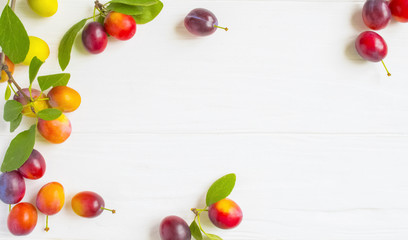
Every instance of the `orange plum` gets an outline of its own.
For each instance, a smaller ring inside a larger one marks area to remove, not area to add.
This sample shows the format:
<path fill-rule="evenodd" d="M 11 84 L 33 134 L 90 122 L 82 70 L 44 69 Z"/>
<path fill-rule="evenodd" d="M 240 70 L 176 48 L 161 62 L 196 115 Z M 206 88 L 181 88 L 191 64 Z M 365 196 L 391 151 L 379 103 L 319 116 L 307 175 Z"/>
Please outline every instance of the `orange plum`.
<path fill-rule="evenodd" d="M 56 182 L 50 182 L 43 186 L 40 190 L 37 195 L 36 201 L 36 205 L 39 211 L 47 215 L 53 215 L 59 212 L 62 208 L 65 202 L 65 198 L 64 189 L 62 185 L 60 183 Z"/>
<path fill-rule="evenodd" d="M 223 229 L 230 229 L 235 227 L 239 225 L 242 220 L 243 216 L 242 211 L 238 205 L 233 201 L 229 199 L 225 198 L 225 199 L 219 201 L 209 206 L 208 211 L 208 215 L 212 223 L 217 227 Z"/>
<path fill-rule="evenodd" d="M 81 97 L 79 93 L 75 90 L 69 87 L 65 86 L 58 86 L 51 89 L 48 94 L 49 102 L 50 106 L 51 106 L 60 110 L 64 112 L 71 112 L 76 110 L 79 106 L 81 102 Z"/>
<path fill-rule="evenodd" d="M 61 114 L 61 116 L 54 120 L 48 121 L 41 119 L 38 120 L 38 125 L 37 127 L 40 134 L 47 140 L 52 143 L 58 144 L 63 142 L 70 136 L 72 129 L 71 123 L 70 122 L 68 118 L 63 114 Z"/>
<path fill-rule="evenodd" d="M 46 222 L 46 226 L 44 230 L 47 231 L 49 230 L 48 225 L 48 217 L 49 215 L 53 215 L 57 213 L 61 210 L 64 205 L 65 201 L 65 195 L 63 186 L 60 183 L 56 182 L 50 182 L 43 186 L 39 191 L 36 198 L 36 205 L 39 211 L 46 215 L 47 215 Z"/>
<path fill-rule="evenodd" d="M 37 223 L 37 217 L 38 217 L 36 208 L 31 204 L 26 202 L 22 202 L 14 206 L 11 210 L 8 217 L 7 223 L 9 231 L 14 235 L 18 236 L 25 235 L 26 235 L 32 232 L 35 227 Z"/>
<path fill-rule="evenodd" d="M 6 55 L 5 60 L 5 62 L 8 67 L 9 71 L 13 74 L 14 72 L 14 68 L 15 66 L 13 62 L 11 62 L 11 61 Z M 0 83 L 3 82 L 7 81 L 9 80 L 8 76 L 4 70 L 2 71 L 1 72 L 1 76 Z"/>

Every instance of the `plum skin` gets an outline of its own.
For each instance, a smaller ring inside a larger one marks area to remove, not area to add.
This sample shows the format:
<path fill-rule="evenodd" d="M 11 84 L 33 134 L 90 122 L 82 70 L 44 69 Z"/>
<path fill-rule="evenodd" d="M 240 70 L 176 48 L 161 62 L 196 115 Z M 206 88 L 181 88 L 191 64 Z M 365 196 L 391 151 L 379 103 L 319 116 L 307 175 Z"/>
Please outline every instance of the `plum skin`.
<path fill-rule="evenodd" d="M 9 214 L 7 221 L 8 228 L 10 232 L 14 235 L 19 236 L 26 235 L 32 232 L 35 227 L 37 223 L 38 216 L 36 208 L 30 203 L 24 202 L 19 203 L 12 208 Z"/>
<path fill-rule="evenodd" d="M 52 143 L 57 144 L 61 143 L 67 140 L 71 134 L 72 130 L 72 128 L 70 120 L 63 114 L 61 114 L 61 116 L 54 120 L 48 121 L 41 119 L 38 120 L 38 123 L 37 128 L 39 133 L 47 140 Z"/>
<path fill-rule="evenodd" d="M 80 106 L 81 102 L 81 97 L 79 93 L 75 90 L 69 87 L 65 86 L 57 86 L 55 87 L 54 87 L 49 91 L 47 95 L 49 99 L 48 101 L 50 106 L 54 108 L 56 108 L 64 112 L 72 112 L 74 111 Z"/>
<path fill-rule="evenodd" d="M 73 197 L 71 202 L 71 206 L 74 212 L 78 215 L 82 217 L 91 218 L 99 216 L 103 211 L 104 206 L 105 208 L 105 203 L 102 197 L 98 194 L 94 192 L 88 191 L 84 191 L 78 193 Z"/>
<path fill-rule="evenodd" d="M 87 24 L 84 29 L 82 33 L 82 41 L 84 46 L 89 52 L 93 54 L 97 54 L 103 52 L 107 46 L 108 40 L 106 32 L 102 24 L 98 22 L 92 22 L 88 24 Z"/>
<path fill-rule="evenodd" d="M 107 33 L 117 39 L 123 41 L 131 39 L 135 34 L 136 32 L 136 23 L 133 17 L 129 15 L 124 14 L 117 12 L 111 11 L 106 17 L 104 21 L 104 26 Z"/>
<path fill-rule="evenodd" d="M 44 174 L 46 170 L 46 165 L 44 157 L 36 150 L 34 148 L 33 150 L 26 162 L 21 166 L 18 170 L 23 177 L 34 180 L 37 179 L 41 178 Z"/>
<path fill-rule="evenodd" d="M 0 200 L 7 204 L 14 204 L 20 202 L 23 198 L 25 194 L 26 189 L 25 182 L 23 176 L 17 171 L 16 170 L 9 172 L 5 172 L 0 175 Z"/>
<path fill-rule="evenodd" d="M 376 62 L 378 62 L 382 60 L 386 57 L 388 50 L 387 45 L 383 38 L 378 34 L 372 31 L 365 31 L 360 34 L 357 38 L 355 42 L 355 47 L 359 55 L 363 58 L 369 61 Z"/>
<path fill-rule="evenodd" d="M 196 8 L 189 12 L 189 14 L 185 17 L 184 22 L 184 24 L 187 30 L 191 33 L 197 36 L 207 36 L 212 34 L 218 29 L 214 26 L 218 25 L 218 21 L 215 15 L 210 11 L 206 9 L 202 8 Z"/>
<path fill-rule="evenodd" d="M 209 206 L 208 211 L 208 215 L 212 223 L 217 227 L 223 229 L 229 229 L 237 227 L 241 223 L 243 216 L 242 211 L 238 204 L 233 201 L 229 199 L 225 198 L 225 199 L 219 201 Z"/>
<path fill-rule="evenodd" d="M 191 232 L 189 227 L 187 223 L 181 218 L 177 216 L 168 216 L 163 219 L 160 224 L 160 236 L 162 240 L 190 240 L 191 238 Z"/>
<path fill-rule="evenodd" d="M 39 211 L 45 214 L 46 215 L 53 215 L 59 212 L 62 208 L 65 202 L 65 195 L 63 186 L 60 183 L 56 182 L 50 182 L 42 187 L 39 191 L 36 198 L 36 205 Z"/>

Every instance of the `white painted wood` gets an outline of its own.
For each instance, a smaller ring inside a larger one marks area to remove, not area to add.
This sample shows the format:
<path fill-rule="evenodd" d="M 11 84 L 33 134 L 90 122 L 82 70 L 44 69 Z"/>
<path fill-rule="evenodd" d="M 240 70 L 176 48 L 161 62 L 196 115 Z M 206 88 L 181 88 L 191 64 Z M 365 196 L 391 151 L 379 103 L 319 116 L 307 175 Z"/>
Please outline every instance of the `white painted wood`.
<path fill-rule="evenodd" d="M 408 236 L 408 178 L 406 173 L 408 152 L 408 102 L 405 59 L 407 54 L 408 25 L 394 23 L 380 33 L 388 41 L 389 53 L 386 62 L 393 76 L 388 79 L 381 65 L 362 61 L 352 48 L 353 39 L 364 29 L 359 14 L 363 1 L 256 1 L 250 0 L 200 1 L 174 0 L 165 2 L 165 9 L 154 22 L 139 27 L 135 38 L 126 42 L 111 40 L 105 52 L 97 56 L 86 54 L 79 39 L 74 46 L 72 61 L 67 70 L 73 75 L 69 84 L 81 93 L 83 100 L 80 109 L 68 115 L 73 125 L 73 135 L 62 145 L 49 145 L 39 136 L 35 147 L 46 156 L 48 171 L 42 180 L 27 182 L 28 191 L 24 200 L 32 202 L 38 189 L 48 181 L 60 181 L 66 188 L 67 204 L 61 213 L 50 218 L 51 230 L 47 234 L 42 231 L 44 217 L 40 216 L 37 228 L 27 239 L 125 239 L 158 240 L 157 228 L 161 218 L 173 213 L 191 221 L 190 208 L 202 206 L 206 190 L 215 179 L 229 172 L 237 172 L 238 182 L 231 197 L 240 204 L 244 212 L 244 221 L 237 229 L 229 231 L 218 230 L 206 224 L 208 229 L 228 240 L 384 240 L 405 240 Z M 18 1 L 16 10 L 31 34 L 42 38 L 50 44 L 51 55 L 39 74 L 60 73 L 57 61 L 58 42 L 69 27 L 92 12 L 92 1 L 75 0 L 59 2 L 60 8 L 55 16 L 46 19 L 35 16 L 24 1 Z M 220 24 L 230 27 L 229 33 L 218 31 L 209 38 L 195 38 L 187 33 L 182 24 L 184 16 L 194 7 L 204 7 L 212 10 L 218 17 Z M 106 213 L 95 219 L 83 219 L 74 215 L 69 206 L 69 199 L 80 190 L 92 190 L 102 194 L 107 205 L 118 210 L 116 216 Z M 0 122 L 0 156 L 4 155 L 8 144 L 15 134 L 9 134 L 7 124 Z M 6 224 L 7 206 L 0 204 L 0 239 L 10 239 Z M 27 67 L 18 66 L 14 77 L 21 83 L 27 82 Z M 31 120 L 26 120 L 18 132 L 27 127 Z"/>

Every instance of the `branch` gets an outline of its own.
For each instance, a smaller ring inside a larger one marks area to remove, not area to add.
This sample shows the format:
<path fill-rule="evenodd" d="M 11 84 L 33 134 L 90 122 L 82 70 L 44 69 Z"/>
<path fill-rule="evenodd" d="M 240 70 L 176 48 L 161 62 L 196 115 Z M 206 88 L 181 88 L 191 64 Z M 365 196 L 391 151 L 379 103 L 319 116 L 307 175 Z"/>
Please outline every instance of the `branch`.
<path fill-rule="evenodd" d="M 11 72 L 10 72 L 6 63 L 5 62 L 5 54 L 2 52 L 0 52 L 0 69 L 1 71 L 5 71 L 9 79 L 8 82 L 10 84 L 14 84 L 19 91 L 24 97 L 28 102 L 32 102 L 31 98 L 24 93 L 21 88 L 14 79 Z M 16 0 L 11 0 L 11 8 L 14 12 L 15 8 Z M 0 75 L 0 81 L 1 79 L 1 73 Z"/>
<path fill-rule="evenodd" d="M 16 0 L 11 0 L 11 8 L 14 12 L 15 8 Z"/>
<path fill-rule="evenodd" d="M 0 52 L 0 69 L 3 69 L 3 65 L 5 64 L 5 54 L 2 52 Z M 14 12 L 15 8 L 16 0 L 11 0 L 11 8 Z M 0 81 L 1 79 L 1 73 L 0 75 Z"/>
<path fill-rule="evenodd" d="M 14 84 L 19 91 L 24 97 L 28 102 L 32 102 L 31 98 L 26 95 L 22 90 L 21 88 L 14 79 L 11 72 L 9 70 L 7 64 L 3 64 L 2 66 L 2 70 L 5 71 L 9 79 L 8 82 L 10 84 Z"/>

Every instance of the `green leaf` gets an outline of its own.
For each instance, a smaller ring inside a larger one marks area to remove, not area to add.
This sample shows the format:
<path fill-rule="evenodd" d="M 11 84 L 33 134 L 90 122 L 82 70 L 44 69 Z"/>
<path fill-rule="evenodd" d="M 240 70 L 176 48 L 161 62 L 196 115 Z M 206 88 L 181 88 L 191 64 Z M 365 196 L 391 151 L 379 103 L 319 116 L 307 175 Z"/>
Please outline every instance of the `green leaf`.
<path fill-rule="evenodd" d="M 10 85 L 7 85 L 7 87 L 5 93 L 5 99 L 6 101 L 10 98 L 11 94 L 11 90 Z"/>
<path fill-rule="evenodd" d="M 202 240 L 203 238 L 201 231 L 195 220 L 190 224 L 190 228 L 191 234 L 196 240 Z"/>
<path fill-rule="evenodd" d="M 208 238 L 211 240 L 224 240 L 222 238 L 214 234 L 207 234 Z"/>
<path fill-rule="evenodd" d="M 0 46 L 2 47 L 2 51 L 7 55 L 12 62 L 16 64 L 22 62 L 25 58 L 28 52 L 30 43 L 29 38 L 24 26 L 20 20 L 8 5 L 4 8 L 0 18 Z"/>
<path fill-rule="evenodd" d="M 59 110 L 54 108 L 47 108 L 49 109 L 44 109 L 38 112 L 37 115 L 40 118 L 44 120 L 49 121 L 54 120 L 61 116 L 62 112 L 62 111 Z"/>
<path fill-rule="evenodd" d="M 102 24 L 103 26 L 104 24 L 105 17 L 101 16 L 98 16 L 96 20 L 98 22 Z"/>
<path fill-rule="evenodd" d="M 22 114 L 20 113 L 18 117 L 10 122 L 10 132 L 14 132 L 17 129 L 21 122 L 22 118 Z"/>
<path fill-rule="evenodd" d="M 40 60 L 35 56 L 31 61 L 29 68 L 29 75 L 30 85 L 32 84 L 34 80 L 37 75 L 40 68 L 43 63 L 41 60 Z"/>
<path fill-rule="evenodd" d="M 59 64 L 62 70 L 65 70 L 69 63 L 71 55 L 71 53 L 74 41 L 78 33 L 84 26 L 88 19 L 84 19 L 72 26 L 64 35 L 59 45 L 58 54 L 58 56 Z"/>
<path fill-rule="evenodd" d="M 227 197 L 232 191 L 235 185 L 236 179 L 236 175 L 232 173 L 222 177 L 213 183 L 209 189 L 206 196 L 206 202 L 207 206 L 209 206 Z"/>
<path fill-rule="evenodd" d="M 161 11 L 163 7 L 163 3 L 159 1 L 155 4 L 147 7 L 144 7 L 143 12 L 142 14 L 132 16 L 135 20 L 137 24 L 144 24 L 149 22 L 153 20 Z"/>
<path fill-rule="evenodd" d="M 120 3 L 133 6 L 148 6 L 156 4 L 159 1 L 157 0 L 112 0 L 109 2 L 114 3 Z"/>
<path fill-rule="evenodd" d="M 112 3 L 107 6 L 107 10 L 113 11 L 128 15 L 135 15 L 142 14 L 144 8 L 140 6 L 136 6 L 128 5 L 120 3 Z"/>
<path fill-rule="evenodd" d="M 5 103 L 4 108 L 4 114 L 3 116 L 4 120 L 9 122 L 15 120 L 21 112 L 23 108 L 23 106 L 20 102 L 13 100 L 9 100 Z"/>
<path fill-rule="evenodd" d="M 70 78 L 70 74 L 68 73 L 63 73 L 59 74 L 56 74 L 43 76 L 39 76 L 38 78 L 38 82 L 40 87 L 42 91 L 44 91 L 51 87 L 60 86 L 65 86 L 67 85 Z"/>
<path fill-rule="evenodd" d="M 24 163 L 29 157 L 33 149 L 35 142 L 36 128 L 36 124 L 33 124 L 29 129 L 18 134 L 11 142 L 6 152 L 3 162 L 1 166 L 1 172 L 7 172 L 12 171 L 17 169 L 24 164 Z"/>

